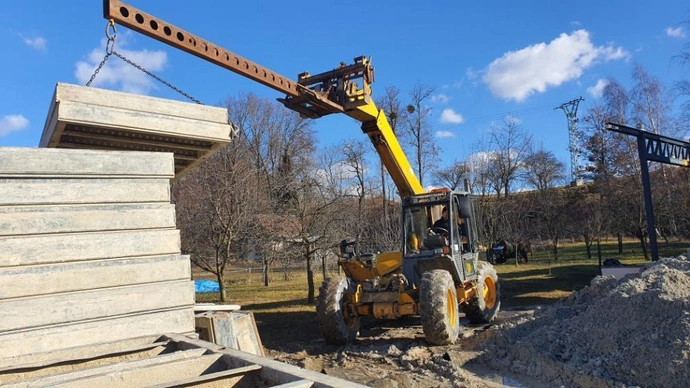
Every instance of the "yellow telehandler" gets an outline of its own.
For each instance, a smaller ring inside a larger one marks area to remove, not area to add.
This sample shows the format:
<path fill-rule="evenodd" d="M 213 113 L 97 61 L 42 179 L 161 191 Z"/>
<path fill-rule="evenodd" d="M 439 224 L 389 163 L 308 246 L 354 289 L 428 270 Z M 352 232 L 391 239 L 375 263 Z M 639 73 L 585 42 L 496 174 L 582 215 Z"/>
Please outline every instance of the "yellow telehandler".
<path fill-rule="evenodd" d="M 500 288 L 496 273 L 491 264 L 479 260 L 479 247 L 477 231 L 477 217 L 471 195 L 468 191 L 456 192 L 445 189 L 426 192 L 415 175 L 383 111 L 377 108 L 371 97 L 371 85 L 374 81 L 374 69 L 369 59 L 360 55 L 349 65 L 342 63 L 334 69 L 315 75 L 302 73 L 293 81 L 212 43 L 117 0 L 103 0 L 104 17 L 112 22 L 122 25 L 275 89 L 286 96 L 277 100 L 304 117 L 315 119 L 332 113 L 343 113 L 362 123 L 361 128 L 371 141 L 402 197 L 402 239 L 400 251 L 375 254 L 360 254 L 347 243 L 342 244 L 340 264 L 346 275 L 326 279 L 320 289 L 317 309 L 317 319 L 321 332 L 327 341 L 334 344 L 344 344 L 354 340 L 359 330 L 360 318 L 366 316 L 384 319 L 393 319 L 413 315 L 420 316 L 426 340 L 433 345 L 451 344 L 457 339 L 460 331 L 460 311 L 473 323 L 488 322 L 494 319 L 500 308 Z M 436 222 L 444 219 L 444 228 Z"/>

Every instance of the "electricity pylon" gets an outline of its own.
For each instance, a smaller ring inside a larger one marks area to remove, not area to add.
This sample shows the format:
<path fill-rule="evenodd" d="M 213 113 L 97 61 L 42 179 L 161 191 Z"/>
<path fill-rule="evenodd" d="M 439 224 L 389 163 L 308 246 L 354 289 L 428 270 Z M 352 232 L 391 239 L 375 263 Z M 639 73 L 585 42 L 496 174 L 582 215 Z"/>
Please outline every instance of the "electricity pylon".
<path fill-rule="evenodd" d="M 565 114 L 568 121 L 569 141 L 569 148 L 571 160 L 571 185 L 578 185 L 582 183 L 582 179 L 579 165 L 580 151 L 577 142 L 577 111 L 579 103 L 580 102 L 585 100 L 581 97 L 562 104 L 554 109 L 562 109 Z"/>

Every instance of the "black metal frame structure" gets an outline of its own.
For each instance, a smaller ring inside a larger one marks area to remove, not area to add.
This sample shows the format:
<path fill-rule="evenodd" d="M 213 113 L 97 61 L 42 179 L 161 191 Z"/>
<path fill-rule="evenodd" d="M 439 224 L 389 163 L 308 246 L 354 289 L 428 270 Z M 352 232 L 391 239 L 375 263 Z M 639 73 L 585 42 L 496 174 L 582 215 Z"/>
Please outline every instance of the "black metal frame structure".
<path fill-rule="evenodd" d="M 679 166 L 690 167 L 690 143 L 680 140 L 615 123 L 606 123 L 606 129 L 616 132 L 637 137 L 638 151 L 641 169 L 641 175 L 644 193 L 645 207 L 651 254 L 653 262 L 659 259 L 654 215 L 649 174 L 648 161 L 652 161 Z"/>

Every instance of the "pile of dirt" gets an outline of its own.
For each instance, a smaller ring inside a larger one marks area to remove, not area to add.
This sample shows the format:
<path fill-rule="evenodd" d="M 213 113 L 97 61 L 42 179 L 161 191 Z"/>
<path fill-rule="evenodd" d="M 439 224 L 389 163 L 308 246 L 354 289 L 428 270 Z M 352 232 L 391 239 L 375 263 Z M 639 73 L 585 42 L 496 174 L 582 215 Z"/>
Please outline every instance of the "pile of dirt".
<path fill-rule="evenodd" d="M 595 277 L 590 285 L 552 306 L 538 310 L 530 317 L 522 321 L 509 321 L 492 328 L 493 335 L 476 348 L 485 350 L 475 362 L 486 364 L 495 370 L 531 376 L 558 386 L 638 386 L 653 387 L 690 386 L 690 250 L 677 258 L 665 258 L 646 266 L 641 273 L 629 275 L 619 281 L 609 276 Z"/>

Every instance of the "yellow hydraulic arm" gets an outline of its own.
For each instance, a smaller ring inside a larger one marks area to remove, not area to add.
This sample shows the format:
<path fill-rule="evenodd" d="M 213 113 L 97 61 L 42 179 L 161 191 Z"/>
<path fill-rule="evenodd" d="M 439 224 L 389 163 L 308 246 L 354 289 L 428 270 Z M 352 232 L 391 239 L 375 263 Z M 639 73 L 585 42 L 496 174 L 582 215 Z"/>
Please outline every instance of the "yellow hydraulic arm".
<path fill-rule="evenodd" d="M 369 137 L 402 196 L 421 194 L 425 192 L 414 173 L 405 155 L 382 110 L 378 109 L 372 99 L 370 85 L 374 80 L 374 70 L 367 58 L 358 56 L 352 65 L 342 64 L 333 70 L 312 76 L 307 73 L 300 74 L 296 82 L 172 25 L 117 0 L 103 0 L 103 16 L 109 20 L 201 58 L 263 84 L 285 94 L 285 98 L 279 99 L 285 106 L 298 112 L 304 117 L 315 118 L 334 113 L 343 113 L 361 122 L 363 132 Z"/>

